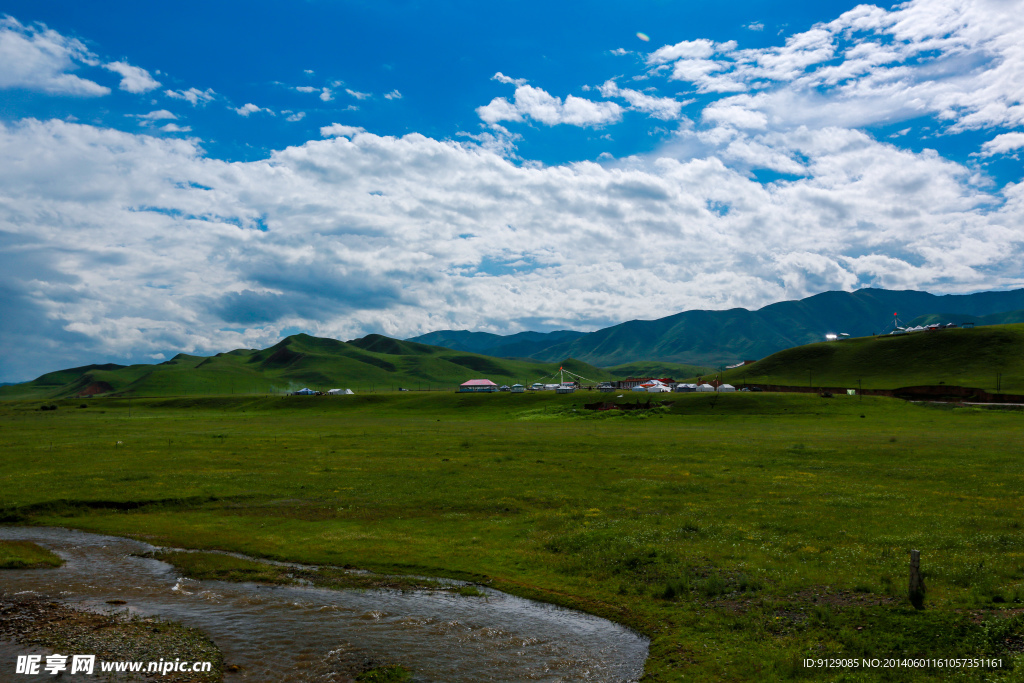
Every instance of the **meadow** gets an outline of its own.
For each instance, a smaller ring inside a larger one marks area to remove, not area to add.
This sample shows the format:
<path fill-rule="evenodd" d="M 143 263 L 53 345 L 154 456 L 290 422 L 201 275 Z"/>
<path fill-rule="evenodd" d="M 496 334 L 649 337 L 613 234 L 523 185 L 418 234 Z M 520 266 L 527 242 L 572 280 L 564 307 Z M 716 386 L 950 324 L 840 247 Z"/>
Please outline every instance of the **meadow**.
<path fill-rule="evenodd" d="M 165 546 L 229 550 L 280 560 L 361 567 L 387 573 L 453 577 L 590 612 L 632 627 L 652 639 L 645 680 L 917 680 L 921 677 L 1015 681 L 1024 678 L 1024 537 L 1021 514 L 1024 474 L 1020 466 L 1024 412 L 915 405 L 888 398 L 791 394 L 664 395 L 673 405 L 635 413 L 585 411 L 582 403 L 608 399 L 608 394 L 463 395 L 446 392 L 398 392 L 344 397 L 217 397 L 0 402 L 0 519 L 7 523 L 59 525 L 138 538 Z M 811 669 L 802 664 L 806 658 L 984 657 L 1001 659 L 1001 668 Z M 924 610 L 915 610 L 906 599 L 909 549 L 920 549 L 927 592 Z"/>

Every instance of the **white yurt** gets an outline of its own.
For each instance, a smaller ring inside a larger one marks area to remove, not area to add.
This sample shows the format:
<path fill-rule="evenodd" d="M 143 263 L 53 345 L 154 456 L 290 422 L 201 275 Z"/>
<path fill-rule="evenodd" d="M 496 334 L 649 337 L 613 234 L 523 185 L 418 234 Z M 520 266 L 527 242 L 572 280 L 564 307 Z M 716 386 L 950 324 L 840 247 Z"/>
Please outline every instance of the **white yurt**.
<path fill-rule="evenodd" d="M 705 383 L 700 385 L 696 387 L 696 392 L 714 392 L 715 388 L 710 384 Z"/>

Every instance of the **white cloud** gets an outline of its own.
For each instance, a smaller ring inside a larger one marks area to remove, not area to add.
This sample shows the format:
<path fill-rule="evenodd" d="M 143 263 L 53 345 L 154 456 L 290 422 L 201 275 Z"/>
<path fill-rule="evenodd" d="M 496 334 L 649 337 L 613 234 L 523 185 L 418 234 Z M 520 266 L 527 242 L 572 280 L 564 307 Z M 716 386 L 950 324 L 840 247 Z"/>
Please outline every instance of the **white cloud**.
<path fill-rule="evenodd" d="M 699 39 L 691 41 L 683 41 L 674 45 L 665 45 L 649 55 L 646 62 L 652 65 L 662 64 L 681 59 L 706 59 L 716 52 L 713 40 Z"/>
<path fill-rule="evenodd" d="M 493 124 L 503 121 L 520 121 L 528 117 L 550 126 L 561 124 L 598 127 L 619 121 L 621 117 L 622 107 L 615 102 L 598 102 L 570 95 L 563 101 L 541 89 L 528 85 L 520 85 L 516 88 L 514 104 L 503 98 L 496 98 L 490 103 L 475 110 L 485 123 Z"/>
<path fill-rule="evenodd" d="M 133 66 L 123 61 L 105 63 L 104 68 L 119 74 L 122 78 L 119 88 L 125 91 L 136 94 L 144 93 L 152 90 L 160 86 L 159 82 L 152 78 L 148 71 L 139 67 Z"/>
<path fill-rule="evenodd" d="M 178 99 L 186 101 L 195 106 L 199 104 L 205 104 L 211 101 L 216 97 L 216 93 L 211 89 L 203 91 L 193 87 L 186 90 L 178 90 L 180 91 L 167 90 L 163 91 L 165 95 L 173 99 Z"/>
<path fill-rule="evenodd" d="M 832 21 L 787 37 L 783 46 L 741 50 L 699 39 L 662 47 L 648 56 L 648 77 L 660 76 L 664 68 L 671 65 L 670 79 L 693 83 L 700 94 L 756 92 L 760 94 L 742 106 L 756 108 L 779 124 L 805 125 L 813 118 L 825 119 L 825 109 L 853 125 L 893 122 L 930 114 L 948 131 L 1024 126 L 1024 14 L 1012 3 L 981 0 L 913 0 L 887 10 L 863 4 Z"/>
<path fill-rule="evenodd" d="M 161 131 L 168 132 L 191 132 L 191 127 L 187 126 L 181 127 L 176 124 L 172 123 L 168 123 L 160 128 Z"/>
<path fill-rule="evenodd" d="M 152 122 L 152 121 L 172 119 L 177 119 L 177 116 L 171 112 L 165 109 L 156 110 L 143 115 L 136 115 L 141 120 Z"/>
<path fill-rule="evenodd" d="M 623 48 L 615 48 L 617 49 L 610 50 L 610 54 L 617 56 L 624 56 L 628 54 L 632 54 L 632 51 L 627 50 Z"/>
<path fill-rule="evenodd" d="M 371 97 L 371 93 L 366 93 L 360 92 L 350 89 L 346 89 L 346 93 L 355 98 L 359 100 L 363 100 Z"/>
<path fill-rule="evenodd" d="M 656 97 L 636 90 L 619 88 L 614 80 L 608 80 L 597 89 L 605 98 L 620 97 L 628 101 L 631 109 L 649 114 L 653 117 L 664 120 L 680 119 L 682 106 L 693 101 L 682 102 L 668 97 Z"/>
<path fill-rule="evenodd" d="M 320 92 L 319 99 L 325 102 L 332 101 L 333 99 L 333 95 L 332 91 L 328 88 L 324 87 Z"/>
<path fill-rule="evenodd" d="M 300 111 L 293 114 L 287 116 L 286 120 L 290 122 L 297 122 L 302 120 L 306 116 L 305 112 Z"/>
<path fill-rule="evenodd" d="M 311 86 L 298 86 L 294 88 L 297 92 L 307 93 L 311 93 L 318 92 L 319 88 Z"/>
<path fill-rule="evenodd" d="M 500 72 L 496 72 L 491 80 L 495 80 L 507 84 L 511 84 L 519 86 L 524 85 L 528 82 L 527 80 L 522 78 L 516 79 L 507 76 Z"/>
<path fill-rule="evenodd" d="M 325 138 L 277 151 L 262 161 L 228 162 L 207 158 L 193 140 L 155 138 L 59 121 L 0 124 L 0 233 L 17 249 L 0 248 L 0 285 L 30 322 L 1 329 L 3 348 L 73 348 L 99 354 L 147 354 L 171 349 L 205 351 L 265 345 L 293 327 L 345 339 L 373 330 L 399 336 L 452 327 L 512 331 L 542 320 L 557 326 L 592 327 L 692 308 L 752 307 L 829 289 L 874 286 L 956 291 L 1022 286 L 1024 187 L 985 191 L 972 183 L 973 171 L 930 152 L 914 154 L 851 130 L 831 129 L 762 133 L 766 149 L 794 149 L 805 175 L 782 183 L 760 184 L 719 153 L 681 160 L 664 154 L 603 165 L 587 162 L 543 167 L 513 163 L 478 144 L 437 141 L 418 134 L 384 138 L 341 123 L 323 129 Z"/>
<path fill-rule="evenodd" d="M 109 94 L 111 89 L 68 72 L 83 66 L 96 66 L 99 60 L 80 40 L 66 37 L 40 24 L 25 26 L 10 16 L 0 16 L 0 88 L 22 88 L 54 95 L 89 96 L 100 96 Z"/>
<path fill-rule="evenodd" d="M 702 119 L 718 124 L 722 124 L 747 129 L 767 129 L 768 119 L 763 112 L 741 105 L 751 99 L 735 97 L 711 105 L 705 108 L 702 114 Z"/>
<path fill-rule="evenodd" d="M 752 31 L 759 32 L 763 31 L 765 27 L 763 22 L 751 22 L 743 26 Z"/>
<path fill-rule="evenodd" d="M 396 89 L 384 95 L 385 98 L 389 100 L 402 99 L 402 94 Z"/>
<path fill-rule="evenodd" d="M 234 108 L 234 111 L 241 116 L 246 117 L 253 113 L 257 113 L 262 111 L 274 116 L 274 112 L 268 108 L 262 108 L 252 103 L 248 103 L 238 108 Z"/>
<path fill-rule="evenodd" d="M 320 128 L 320 133 L 322 137 L 352 137 L 360 133 L 365 132 L 365 128 L 336 123 Z"/>
<path fill-rule="evenodd" d="M 1006 154 L 1024 148 L 1024 133 L 1020 132 L 1013 132 L 1001 134 L 983 144 L 981 155 L 986 157 L 1001 154 Z"/>

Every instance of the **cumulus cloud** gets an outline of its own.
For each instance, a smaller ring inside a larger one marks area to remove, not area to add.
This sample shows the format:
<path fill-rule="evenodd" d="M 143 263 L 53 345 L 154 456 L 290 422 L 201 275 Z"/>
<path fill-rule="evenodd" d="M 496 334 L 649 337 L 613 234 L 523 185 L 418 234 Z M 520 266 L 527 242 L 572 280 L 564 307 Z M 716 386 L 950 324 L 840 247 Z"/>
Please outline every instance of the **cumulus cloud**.
<path fill-rule="evenodd" d="M 522 78 L 515 79 L 507 76 L 500 72 L 496 72 L 492 78 L 494 80 L 501 82 L 501 83 L 517 85 L 518 86 L 526 84 L 528 81 Z"/>
<path fill-rule="evenodd" d="M 1019 185 L 985 191 L 972 182 L 974 171 L 930 152 L 913 153 L 845 128 L 775 132 L 769 148 L 795 150 L 805 175 L 785 182 L 760 184 L 720 154 L 676 159 L 666 153 L 605 166 L 588 162 L 543 167 L 513 163 L 479 144 L 433 140 L 418 134 L 384 138 L 341 123 L 323 128 L 323 139 L 277 151 L 261 161 L 228 162 L 206 157 L 195 141 L 139 135 L 55 120 L 0 124 L 0 290 L 16 298 L 21 322 L 4 324 L 4 348 L 46 347 L 50 336 L 83 352 L 132 356 L 173 350 L 211 351 L 268 344 L 293 327 L 343 339 L 374 331 L 401 336 L 451 327 L 510 331 L 544 321 L 551 325 L 585 328 L 692 308 L 756 307 L 775 300 L 867 285 L 961 291 L 1024 285 L 1018 266 L 1024 254 L 1024 192 Z"/>
<path fill-rule="evenodd" d="M 320 133 L 322 137 L 351 137 L 359 133 L 365 132 L 365 128 L 336 123 L 320 128 Z"/>
<path fill-rule="evenodd" d="M 161 131 L 166 132 L 190 132 L 192 127 L 186 126 L 182 127 L 174 123 L 168 123 L 160 128 Z"/>
<path fill-rule="evenodd" d="M 1018 132 L 1001 134 L 983 144 L 981 155 L 986 157 L 1001 154 L 1005 154 L 1016 151 L 1024 147 L 1024 133 Z"/>
<path fill-rule="evenodd" d="M 504 121 L 522 121 L 527 117 L 550 126 L 565 124 L 586 127 L 598 127 L 621 120 L 622 107 L 614 102 L 598 102 L 570 95 L 564 101 L 539 88 L 524 84 L 517 86 L 513 103 L 502 97 L 493 99 L 488 105 L 477 108 L 476 112 L 483 121 L 489 124 L 495 124 Z"/>
<path fill-rule="evenodd" d="M 173 113 L 165 109 L 157 110 L 141 115 L 134 115 L 135 117 L 140 119 L 140 123 L 150 123 L 161 120 L 170 120 L 177 119 L 177 116 Z"/>
<path fill-rule="evenodd" d="M 292 113 L 285 119 L 290 122 L 297 122 L 302 120 L 306 116 L 305 112 L 301 112 Z"/>
<path fill-rule="evenodd" d="M 402 99 L 402 94 L 396 89 L 390 92 L 385 94 L 384 97 L 389 100 Z"/>
<path fill-rule="evenodd" d="M 668 97 L 656 97 L 636 90 L 620 88 L 613 80 L 608 80 L 597 89 L 605 98 L 620 97 L 630 103 L 630 109 L 646 113 L 655 118 L 666 120 L 680 119 L 681 107 L 693 101 L 682 102 Z"/>
<path fill-rule="evenodd" d="M 262 108 L 252 103 L 248 103 L 238 108 L 234 108 L 234 111 L 241 116 L 246 117 L 253 113 L 257 113 L 263 111 L 273 116 L 274 112 L 268 108 Z"/>
<path fill-rule="evenodd" d="M 701 94 L 757 93 L 737 105 L 755 111 L 782 124 L 805 125 L 815 113 L 830 109 L 852 125 L 888 123 L 926 115 L 935 116 L 949 132 L 1024 125 L 1024 104 L 1019 93 L 1024 92 L 1024 14 L 1011 3 L 964 0 L 913 0 L 887 10 L 868 5 L 858 6 L 834 20 L 786 37 L 784 45 L 753 49 L 736 49 L 735 43 L 717 44 L 703 38 L 664 46 L 648 55 L 649 77 L 659 76 L 667 69 L 669 79 L 691 83 Z"/>
<path fill-rule="evenodd" d="M 79 40 L 66 37 L 42 24 L 26 26 L 10 16 L 0 16 L 0 88 L 20 88 L 56 95 L 85 96 L 100 96 L 110 94 L 109 88 L 68 72 L 83 66 L 97 66 L 99 62 L 95 55 Z"/>
<path fill-rule="evenodd" d="M 193 87 L 186 90 L 178 90 L 180 91 L 167 90 L 163 91 L 165 95 L 173 99 L 178 99 L 186 101 L 195 106 L 199 104 L 205 104 L 211 101 L 216 97 L 216 93 L 211 89 L 203 91 Z"/>
<path fill-rule="evenodd" d="M 119 87 L 122 90 L 136 94 L 144 93 L 152 90 L 160 86 L 159 82 L 152 78 L 148 71 L 139 67 L 133 66 L 123 61 L 105 63 L 104 68 L 108 70 L 119 74 L 122 78 Z"/>

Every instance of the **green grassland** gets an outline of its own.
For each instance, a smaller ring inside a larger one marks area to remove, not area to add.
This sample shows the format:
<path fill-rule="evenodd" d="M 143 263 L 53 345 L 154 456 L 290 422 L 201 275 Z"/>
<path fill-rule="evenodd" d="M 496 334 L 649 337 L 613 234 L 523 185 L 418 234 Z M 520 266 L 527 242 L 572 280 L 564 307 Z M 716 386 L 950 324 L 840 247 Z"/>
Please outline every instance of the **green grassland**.
<path fill-rule="evenodd" d="M 1024 412 L 920 406 L 886 398 L 784 394 L 696 394 L 655 397 L 675 403 L 648 412 L 587 412 L 581 405 L 609 395 L 392 393 L 339 397 L 206 397 L 135 399 L 107 399 L 56 401 L 57 410 L 39 411 L 42 401 L 0 402 L 0 519 L 8 523 L 51 524 L 135 537 L 166 546 L 227 550 L 280 560 L 362 567 L 388 573 L 459 578 L 591 612 L 630 626 L 652 638 L 646 680 L 916 680 L 922 677 L 1019 681 L 1024 673 L 1024 534 L 1021 507 L 1024 479 L 1019 456 Z M 805 657 L 943 657 L 984 655 L 1002 658 L 1002 670 L 915 669 L 815 671 L 800 664 Z M 908 550 L 920 549 L 928 595 L 919 612 L 906 601 Z"/>
<path fill-rule="evenodd" d="M 498 383 L 532 383 L 552 376 L 562 367 L 596 382 L 614 379 L 613 374 L 571 359 L 556 363 L 503 359 L 373 335 L 348 342 L 299 334 L 288 337 L 268 349 L 240 349 L 207 357 L 180 354 L 168 361 L 154 365 L 93 365 L 47 373 L 29 383 L 0 387 L 0 399 L 68 398 L 86 394 L 125 396 L 204 396 L 284 393 L 308 386 L 315 389 L 350 388 L 357 392 L 388 391 L 398 389 L 451 389 L 469 379 L 487 377 Z"/>
<path fill-rule="evenodd" d="M 58 567 L 64 562 L 56 554 L 34 543 L 25 541 L 12 541 L 0 540 L 0 569 L 12 569 Z"/>
<path fill-rule="evenodd" d="M 752 364 L 722 373 L 722 380 L 739 386 L 746 383 L 857 388 L 859 380 L 865 389 L 891 389 L 910 386 L 947 384 L 980 388 L 992 392 L 996 391 L 997 373 L 1001 374 L 1002 393 L 1024 393 L 1024 323 L 971 329 L 953 329 L 896 336 L 867 337 L 811 344 L 781 351 Z"/>

